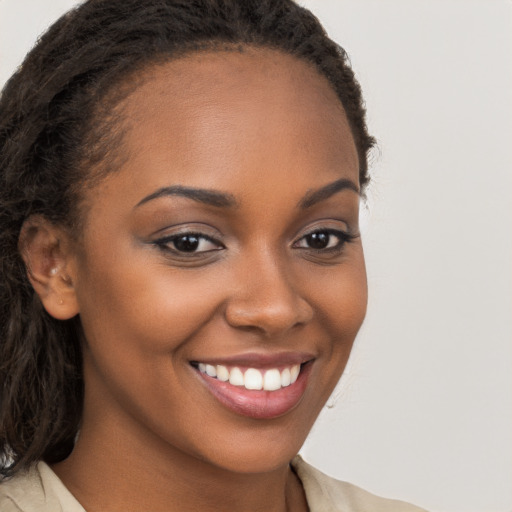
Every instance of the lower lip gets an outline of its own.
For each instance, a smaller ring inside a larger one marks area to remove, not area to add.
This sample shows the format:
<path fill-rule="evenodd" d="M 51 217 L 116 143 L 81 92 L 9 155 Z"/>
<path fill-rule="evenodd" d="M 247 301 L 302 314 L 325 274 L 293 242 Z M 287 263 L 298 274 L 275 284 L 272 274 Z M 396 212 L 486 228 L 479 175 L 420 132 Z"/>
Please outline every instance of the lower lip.
<path fill-rule="evenodd" d="M 303 365 L 295 383 L 275 391 L 255 390 L 248 390 L 244 387 L 232 385 L 209 376 L 195 369 L 209 390 L 221 404 L 231 411 L 244 416 L 257 419 L 272 419 L 286 414 L 298 405 L 304 394 L 312 363 L 310 362 Z"/>

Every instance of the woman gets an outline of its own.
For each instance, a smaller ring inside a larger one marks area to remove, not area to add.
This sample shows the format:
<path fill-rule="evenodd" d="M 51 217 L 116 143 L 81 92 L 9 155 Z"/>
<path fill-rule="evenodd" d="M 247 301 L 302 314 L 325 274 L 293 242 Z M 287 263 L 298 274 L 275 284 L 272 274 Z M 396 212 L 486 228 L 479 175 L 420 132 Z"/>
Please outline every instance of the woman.
<path fill-rule="evenodd" d="M 1 208 L 2 282 L 0 294 L 2 391 L 0 425 L 4 481 L 0 487 L 1 511 L 62 511 L 287 510 L 419 510 L 404 503 L 383 499 L 319 473 L 295 456 L 342 373 L 366 309 L 366 278 L 358 221 L 359 200 L 368 181 L 367 154 L 373 143 L 366 128 L 360 90 L 342 50 L 329 40 L 313 15 L 289 1 L 90 0 L 58 21 L 41 40 L 3 91 L 1 102 Z"/>

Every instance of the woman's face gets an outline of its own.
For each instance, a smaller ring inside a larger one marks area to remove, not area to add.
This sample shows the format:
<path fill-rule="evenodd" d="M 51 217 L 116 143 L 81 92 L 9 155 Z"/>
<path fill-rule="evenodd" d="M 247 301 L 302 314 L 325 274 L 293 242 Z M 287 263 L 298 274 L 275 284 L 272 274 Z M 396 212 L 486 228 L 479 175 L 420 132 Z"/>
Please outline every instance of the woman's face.
<path fill-rule="evenodd" d="M 87 210 L 81 246 L 77 251 L 73 281 L 85 335 L 84 360 L 86 395 L 82 433 L 95 432 L 111 440 L 117 451 L 127 447 L 147 458 L 149 446 L 162 453 L 191 457 L 237 472 L 260 472 L 281 466 L 296 454 L 341 375 L 365 313 L 367 297 L 365 269 L 358 223 L 358 156 L 341 104 L 326 80 L 304 62 L 271 50 L 194 54 L 147 71 L 145 82 L 122 103 L 124 139 L 119 151 L 123 156 L 121 168 L 85 194 Z"/>

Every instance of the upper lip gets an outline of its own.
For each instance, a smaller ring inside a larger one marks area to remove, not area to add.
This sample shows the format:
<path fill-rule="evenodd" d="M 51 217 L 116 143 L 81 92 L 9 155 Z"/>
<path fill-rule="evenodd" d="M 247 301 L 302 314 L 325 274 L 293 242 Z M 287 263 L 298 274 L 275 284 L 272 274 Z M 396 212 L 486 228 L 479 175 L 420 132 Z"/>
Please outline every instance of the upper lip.
<path fill-rule="evenodd" d="M 198 358 L 191 361 L 193 363 L 204 363 L 213 365 L 240 366 L 245 366 L 255 368 L 269 368 L 279 366 L 291 366 L 305 363 L 315 358 L 313 354 L 309 353 L 293 351 L 273 353 L 265 352 L 253 352 L 227 356 L 223 357 L 213 357 Z"/>

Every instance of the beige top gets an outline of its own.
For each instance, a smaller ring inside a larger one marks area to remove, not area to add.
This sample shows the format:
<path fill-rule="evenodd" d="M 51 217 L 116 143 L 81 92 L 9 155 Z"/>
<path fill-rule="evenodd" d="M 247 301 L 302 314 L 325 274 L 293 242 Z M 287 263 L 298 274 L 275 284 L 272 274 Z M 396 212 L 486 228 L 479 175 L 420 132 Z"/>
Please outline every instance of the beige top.
<path fill-rule="evenodd" d="M 310 512 L 425 512 L 424 510 L 400 501 L 390 500 L 378 497 L 346 482 L 339 481 L 327 476 L 303 461 L 299 455 L 291 463 L 303 484 Z M 36 466 L 26 473 L 19 474 L 0 485 L 0 512 L 87 512 L 83 508 L 48 465 L 40 461 Z"/>

